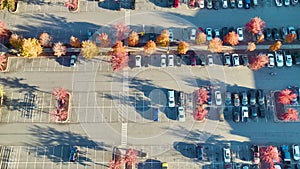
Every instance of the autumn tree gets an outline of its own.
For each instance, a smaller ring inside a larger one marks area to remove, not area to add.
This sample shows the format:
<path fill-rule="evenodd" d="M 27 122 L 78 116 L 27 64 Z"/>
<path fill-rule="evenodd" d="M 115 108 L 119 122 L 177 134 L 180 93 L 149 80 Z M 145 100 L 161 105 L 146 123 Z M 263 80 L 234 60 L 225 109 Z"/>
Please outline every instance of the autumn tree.
<path fill-rule="evenodd" d="M 297 110 L 290 108 L 285 112 L 285 113 L 280 115 L 280 119 L 286 121 L 298 121 L 299 119 L 298 113 Z"/>
<path fill-rule="evenodd" d="M 79 48 L 81 47 L 81 44 L 79 39 L 73 36 L 71 36 L 70 39 L 70 44 L 72 47 Z"/>
<path fill-rule="evenodd" d="M 185 53 L 189 50 L 189 46 L 188 43 L 184 42 L 179 42 L 178 47 L 177 49 L 179 54 L 187 54 Z"/>
<path fill-rule="evenodd" d="M 195 40 L 198 45 L 205 44 L 206 42 L 206 34 L 205 33 L 201 31 L 201 32 L 198 33 Z"/>
<path fill-rule="evenodd" d="M 119 22 L 121 23 L 117 23 L 113 25 L 113 29 L 114 28 L 116 32 L 115 34 L 115 38 L 118 40 L 122 40 L 126 39 L 127 34 L 130 32 L 130 28 L 126 25 L 125 24 L 124 22 Z"/>
<path fill-rule="evenodd" d="M 282 43 L 279 41 L 276 42 L 269 47 L 269 50 L 274 51 L 272 52 L 279 50 L 281 47 Z"/>
<path fill-rule="evenodd" d="M 60 42 L 54 44 L 52 50 L 53 48 L 54 54 L 55 56 L 59 57 L 66 54 L 66 46 L 65 46 Z"/>
<path fill-rule="evenodd" d="M 53 121 L 64 121 L 68 119 L 68 113 L 69 99 L 69 95 L 67 91 L 63 88 L 57 88 L 53 90 L 52 95 L 55 96 L 56 99 L 58 104 L 55 110 L 53 110 L 50 114 L 51 117 Z"/>
<path fill-rule="evenodd" d="M 138 158 L 137 160 L 138 152 L 132 148 L 130 148 L 126 150 L 125 159 L 124 157 L 124 162 L 126 167 L 125 168 L 131 169 L 132 167 L 137 165 L 138 163 Z"/>
<path fill-rule="evenodd" d="M 7 28 L 6 24 L 2 21 L 0 21 L 0 38 L 8 37 L 10 32 Z"/>
<path fill-rule="evenodd" d="M 196 103 L 199 103 L 201 105 L 208 102 L 209 97 L 210 99 L 209 93 L 210 92 L 206 90 L 208 89 L 201 87 L 203 88 L 201 88 L 196 91 L 196 97 L 195 95 L 196 99 Z"/>
<path fill-rule="evenodd" d="M 233 31 L 231 32 L 229 32 L 224 38 L 224 42 L 231 44 L 233 46 L 237 45 L 239 43 L 238 38 L 238 34 Z"/>
<path fill-rule="evenodd" d="M 9 40 L 9 43 L 15 48 L 19 50 L 22 48 L 22 38 L 20 37 L 16 34 L 12 34 Z"/>
<path fill-rule="evenodd" d="M 265 26 L 265 22 L 259 17 L 254 17 L 256 18 L 252 18 L 247 24 L 246 22 L 246 30 L 247 30 L 252 33 L 255 34 L 261 33 L 263 30 Z"/>
<path fill-rule="evenodd" d="M 121 41 L 117 41 L 115 45 L 113 47 L 112 57 L 111 61 L 113 70 L 116 71 L 123 69 L 125 67 L 127 67 L 128 61 L 128 53 L 126 52 L 126 48 Z"/>
<path fill-rule="evenodd" d="M 22 42 L 22 46 L 21 55 L 25 57 L 36 57 L 40 54 L 42 53 L 43 49 L 41 45 L 37 39 L 33 38 L 29 38 L 27 39 L 23 39 Z"/>
<path fill-rule="evenodd" d="M 108 34 L 104 33 L 100 33 L 102 34 L 99 34 L 97 38 L 98 38 L 100 42 L 100 46 L 103 47 L 110 47 L 111 43 L 111 41 L 108 36 Z"/>
<path fill-rule="evenodd" d="M 272 146 L 268 146 L 265 151 L 260 152 L 261 156 L 262 161 L 268 166 L 263 166 L 270 169 L 272 169 L 274 168 L 274 162 L 280 163 L 279 162 L 281 161 L 280 154 L 277 148 L 278 147 Z"/>
<path fill-rule="evenodd" d="M 264 41 L 264 34 L 262 33 L 260 34 L 259 34 L 256 42 L 259 43 Z"/>
<path fill-rule="evenodd" d="M 290 43 L 292 43 L 296 38 L 296 34 L 287 34 L 285 37 L 285 42 Z"/>
<path fill-rule="evenodd" d="M 156 41 L 157 45 L 161 46 L 166 47 L 169 45 L 170 41 L 170 34 L 168 30 L 163 30 L 161 34 L 156 38 Z"/>
<path fill-rule="evenodd" d="M 138 33 L 137 33 L 134 31 L 132 31 L 128 38 L 128 45 L 133 47 L 137 45 L 139 42 L 139 38 Z"/>
<path fill-rule="evenodd" d="M 203 121 L 205 120 L 208 113 L 208 110 L 204 108 L 203 104 L 202 106 L 199 106 L 196 110 L 193 115 L 194 119 L 194 120 L 199 121 Z"/>
<path fill-rule="evenodd" d="M 144 47 L 144 52 L 149 55 L 153 53 L 154 51 L 155 53 L 156 47 L 155 41 L 154 43 L 151 39 L 150 41 L 148 41 L 146 45 Z"/>
<path fill-rule="evenodd" d="M 0 71 L 2 71 L 6 70 L 7 66 L 7 62 L 8 58 L 7 57 L 4 53 L 0 53 Z"/>
<path fill-rule="evenodd" d="M 261 68 L 265 67 L 265 65 L 269 63 L 269 59 L 267 55 L 265 54 L 259 54 L 259 55 L 251 59 L 250 68 L 253 70 L 257 70 Z"/>
<path fill-rule="evenodd" d="M 117 161 L 111 160 L 109 163 L 109 169 L 121 169 L 121 163 L 122 165 L 121 161 Z"/>
<path fill-rule="evenodd" d="M 248 45 L 247 50 L 250 51 L 254 51 L 256 48 L 256 44 L 253 42 L 249 42 Z"/>
<path fill-rule="evenodd" d="M 222 44 L 222 40 L 219 38 L 213 38 L 210 42 L 209 40 L 208 49 L 212 52 L 222 52 L 223 45 Z"/>
<path fill-rule="evenodd" d="M 44 47 L 51 47 L 52 45 L 52 40 L 53 40 L 52 36 L 51 36 L 47 33 L 45 32 L 41 34 L 40 37 L 40 41 L 39 39 L 40 44 Z"/>
<path fill-rule="evenodd" d="M 82 51 L 82 56 L 88 59 L 92 59 L 93 58 L 97 55 L 99 54 L 99 50 L 97 46 L 94 42 L 90 41 L 83 41 L 82 44 L 81 53 Z"/>
<path fill-rule="evenodd" d="M 292 92 L 290 89 L 285 89 L 281 91 L 280 91 L 278 99 L 279 102 L 285 105 L 291 104 L 292 101 L 296 98 L 297 98 L 297 94 Z"/>

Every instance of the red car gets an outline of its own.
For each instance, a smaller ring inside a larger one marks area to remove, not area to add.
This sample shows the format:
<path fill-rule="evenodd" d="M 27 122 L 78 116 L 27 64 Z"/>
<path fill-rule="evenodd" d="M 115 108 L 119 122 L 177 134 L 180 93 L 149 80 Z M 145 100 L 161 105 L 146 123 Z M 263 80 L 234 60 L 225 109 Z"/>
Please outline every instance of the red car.
<path fill-rule="evenodd" d="M 179 6 L 179 0 L 174 0 L 174 8 L 178 8 Z"/>
<path fill-rule="evenodd" d="M 196 58 L 195 57 L 191 57 L 191 66 L 196 66 Z"/>

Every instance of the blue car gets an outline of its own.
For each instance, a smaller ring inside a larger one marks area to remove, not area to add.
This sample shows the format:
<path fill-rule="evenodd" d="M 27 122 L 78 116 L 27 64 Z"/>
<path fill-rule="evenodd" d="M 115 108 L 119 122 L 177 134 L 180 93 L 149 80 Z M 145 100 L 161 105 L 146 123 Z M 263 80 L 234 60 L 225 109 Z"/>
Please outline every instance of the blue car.
<path fill-rule="evenodd" d="M 76 63 L 76 55 L 72 55 L 70 61 L 70 67 L 75 67 L 76 65 L 75 61 Z"/>
<path fill-rule="evenodd" d="M 203 160 L 203 147 L 201 146 L 197 146 L 196 149 L 197 153 L 196 151 L 197 155 L 196 153 L 197 156 L 198 161 L 199 160 Z"/>
<path fill-rule="evenodd" d="M 77 147 L 72 147 L 70 154 L 69 162 L 70 160 L 70 162 L 74 162 L 78 161 L 79 153 L 79 151 Z"/>

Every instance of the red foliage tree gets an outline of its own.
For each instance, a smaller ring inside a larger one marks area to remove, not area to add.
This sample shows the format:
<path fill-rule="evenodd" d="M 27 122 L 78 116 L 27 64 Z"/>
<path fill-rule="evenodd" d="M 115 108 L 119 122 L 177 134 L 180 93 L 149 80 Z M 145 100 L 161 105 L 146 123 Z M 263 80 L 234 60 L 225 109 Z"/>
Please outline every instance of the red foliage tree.
<path fill-rule="evenodd" d="M 299 119 L 298 113 L 297 110 L 290 108 L 285 112 L 285 113 L 280 115 L 280 119 L 286 121 L 298 121 Z"/>
<path fill-rule="evenodd" d="M 138 163 L 138 158 L 137 160 L 138 153 L 137 151 L 131 148 L 130 148 L 126 150 L 126 152 L 124 160 L 126 168 L 130 168 L 131 169 L 132 167 L 137 165 Z"/>
<path fill-rule="evenodd" d="M 78 1 L 80 0 L 69 0 L 69 1 L 64 3 L 64 6 L 68 8 L 69 9 L 73 10 L 77 10 L 78 8 Z"/>
<path fill-rule="evenodd" d="M 125 24 L 124 22 L 119 22 L 121 23 L 117 23 L 114 25 L 113 26 L 116 31 L 115 36 L 117 40 L 124 40 L 129 32 L 130 32 L 130 28 L 126 25 Z"/>
<path fill-rule="evenodd" d="M 197 103 L 199 103 L 201 105 L 204 103 L 208 102 L 208 99 L 211 97 L 207 94 L 209 94 L 209 90 L 208 92 L 205 88 L 201 88 L 197 90 L 196 93 Z"/>
<path fill-rule="evenodd" d="M 7 61 L 8 59 L 6 55 L 4 54 L 0 54 L 0 71 L 4 71 L 6 69 L 7 65 Z"/>
<path fill-rule="evenodd" d="M 125 47 L 121 41 L 117 41 L 115 45 L 113 47 L 112 57 L 111 61 L 113 70 L 115 71 L 120 70 L 127 66 L 128 64 L 128 52 L 127 54 L 126 49 Z"/>
<path fill-rule="evenodd" d="M 7 28 L 5 23 L 1 21 L 0 22 L 0 38 L 3 37 L 8 37 L 8 36 L 10 32 Z"/>
<path fill-rule="evenodd" d="M 272 146 L 268 146 L 265 151 L 262 151 L 261 153 L 261 157 L 262 161 L 267 165 L 265 167 L 269 169 L 273 169 L 274 167 L 274 161 L 278 163 L 281 161 L 280 154 L 277 148 L 278 147 Z"/>
<path fill-rule="evenodd" d="M 60 100 L 62 104 L 66 104 L 65 103 L 68 99 L 68 95 L 67 91 L 63 88 L 58 88 L 60 89 L 56 88 L 58 89 L 54 89 L 52 93 L 56 98 L 59 102 Z"/>
<path fill-rule="evenodd" d="M 257 70 L 263 67 L 265 67 L 265 65 L 269 63 L 269 59 L 266 54 L 259 54 L 258 56 L 251 59 L 250 68 L 253 70 Z"/>
<path fill-rule="evenodd" d="M 194 120 L 201 121 L 205 120 L 206 117 L 208 113 L 208 110 L 205 109 L 203 105 L 199 107 L 197 108 L 199 109 L 196 109 L 193 116 L 194 118 Z"/>
<path fill-rule="evenodd" d="M 119 161 L 111 160 L 109 164 L 109 169 L 121 169 L 121 161 Z"/>
<path fill-rule="evenodd" d="M 256 18 L 252 18 L 247 24 L 246 22 L 246 30 L 249 30 L 247 31 L 254 33 L 252 34 L 257 34 L 262 32 L 262 31 L 265 26 L 265 22 L 259 17 L 254 17 Z"/>
<path fill-rule="evenodd" d="M 50 114 L 51 120 L 56 122 L 61 121 L 63 121 L 67 120 L 68 116 L 68 111 L 60 108 L 58 106 L 57 109 L 52 111 Z"/>
<path fill-rule="evenodd" d="M 282 90 L 279 94 L 278 101 L 283 104 L 285 105 L 290 104 L 291 104 L 291 100 L 292 102 L 296 97 L 297 99 L 297 94 L 293 93 L 292 91 L 288 89 L 286 89 Z"/>

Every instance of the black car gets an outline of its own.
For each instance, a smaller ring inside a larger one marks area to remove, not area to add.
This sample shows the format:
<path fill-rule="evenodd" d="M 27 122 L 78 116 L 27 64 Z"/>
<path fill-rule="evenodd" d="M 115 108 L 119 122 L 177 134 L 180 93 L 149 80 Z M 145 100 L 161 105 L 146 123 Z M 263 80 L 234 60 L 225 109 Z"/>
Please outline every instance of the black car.
<path fill-rule="evenodd" d="M 259 106 L 259 115 L 261 118 L 265 118 L 265 109 L 264 104 L 263 106 Z"/>
<path fill-rule="evenodd" d="M 252 89 L 249 91 L 250 105 L 255 105 L 256 103 L 256 91 Z"/>
<path fill-rule="evenodd" d="M 231 32 L 236 32 L 234 27 L 230 27 L 228 31 Z"/>
<path fill-rule="evenodd" d="M 182 57 L 177 56 L 176 58 L 176 62 L 177 66 L 181 66 L 182 59 L 180 58 Z"/>
<path fill-rule="evenodd" d="M 257 98 L 259 105 L 263 105 L 265 103 L 265 99 L 263 90 L 259 89 L 258 92 L 258 100 Z"/>
<path fill-rule="evenodd" d="M 228 27 L 223 27 L 222 30 L 222 38 L 224 41 L 224 37 L 228 34 Z"/>
<path fill-rule="evenodd" d="M 252 105 L 250 109 L 251 111 L 251 117 L 252 119 L 256 119 L 258 116 L 258 111 L 257 107 L 253 106 Z"/>
<path fill-rule="evenodd" d="M 204 66 L 206 65 L 206 56 L 205 55 L 201 55 L 199 56 L 201 63 L 201 65 Z"/>
<path fill-rule="evenodd" d="M 269 41 L 272 40 L 272 32 L 270 28 L 266 28 L 264 31 L 264 33 L 265 39 Z"/>
<path fill-rule="evenodd" d="M 279 30 L 277 28 L 273 28 L 272 31 L 272 35 L 275 41 L 279 40 L 280 38 Z"/>
<path fill-rule="evenodd" d="M 200 145 L 196 146 L 196 153 L 197 151 L 196 155 L 198 160 L 203 160 L 203 146 L 198 146 Z"/>
<path fill-rule="evenodd" d="M 179 93 L 178 91 L 178 106 L 183 106 L 184 104 L 184 94 L 181 90 Z"/>
<path fill-rule="evenodd" d="M 213 8 L 216 10 L 218 10 L 220 5 L 220 2 L 218 0 L 214 0 L 212 1 L 213 5 Z"/>
<path fill-rule="evenodd" d="M 297 41 L 298 39 L 300 42 L 300 28 L 296 30 L 297 37 Z"/>
<path fill-rule="evenodd" d="M 245 0 L 245 9 L 250 9 L 251 4 L 250 0 Z"/>
<path fill-rule="evenodd" d="M 235 122 L 239 122 L 240 120 L 240 107 L 234 107 L 233 110 L 233 121 Z"/>
<path fill-rule="evenodd" d="M 242 64 L 245 66 L 249 66 L 249 60 L 247 56 L 248 55 L 243 55 L 241 56 L 243 64 L 242 62 Z"/>

